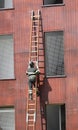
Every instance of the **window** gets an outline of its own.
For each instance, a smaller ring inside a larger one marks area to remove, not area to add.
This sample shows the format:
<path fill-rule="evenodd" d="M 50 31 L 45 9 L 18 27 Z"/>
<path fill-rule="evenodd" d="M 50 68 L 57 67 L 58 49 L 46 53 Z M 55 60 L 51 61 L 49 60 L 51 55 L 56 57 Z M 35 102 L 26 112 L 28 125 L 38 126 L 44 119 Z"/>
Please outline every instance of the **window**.
<path fill-rule="evenodd" d="M 55 31 L 53 32 L 46 32 L 45 35 L 45 62 L 46 68 L 45 66 L 46 70 L 46 76 L 53 76 L 64 75 L 64 50 L 63 35 L 63 31 Z"/>
<path fill-rule="evenodd" d="M 4 8 L 4 0 L 0 0 L 0 8 Z"/>
<path fill-rule="evenodd" d="M 11 35 L 0 35 L 0 79 L 13 79 L 14 77 L 14 49 L 13 36 Z"/>
<path fill-rule="evenodd" d="M 65 130 L 66 129 L 65 126 L 65 105 L 47 105 L 46 108 L 47 124 L 47 130 Z"/>
<path fill-rule="evenodd" d="M 0 9 L 14 8 L 13 7 L 13 0 L 0 0 Z"/>
<path fill-rule="evenodd" d="M 15 112 L 14 108 L 0 108 L 0 130 L 15 130 Z"/>
<path fill-rule="evenodd" d="M 62 4 L 63 2 L 63 0 L 44 0 L 44 5 L 57 4 Z"/>

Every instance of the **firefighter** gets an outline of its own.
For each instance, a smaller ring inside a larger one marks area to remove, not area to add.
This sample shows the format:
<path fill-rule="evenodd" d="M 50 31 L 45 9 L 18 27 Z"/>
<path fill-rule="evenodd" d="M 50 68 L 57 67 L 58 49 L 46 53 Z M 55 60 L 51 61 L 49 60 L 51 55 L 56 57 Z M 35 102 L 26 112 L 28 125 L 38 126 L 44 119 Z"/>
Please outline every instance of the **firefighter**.
<path fill-rule="evenodd" d="M 29 64 L 28 70 L 26 71 L 26 75 L 28 75 L 28 79 L 29 91 L 29 98 L 31 101 L 32 97 L 32 91 L 33 85 L 35 88 L 36 78 L 37 74 L 41 73 L 40 72 L 39 69 L 35 67 L 35 65 L 33 61 L 32 60 Z"/>

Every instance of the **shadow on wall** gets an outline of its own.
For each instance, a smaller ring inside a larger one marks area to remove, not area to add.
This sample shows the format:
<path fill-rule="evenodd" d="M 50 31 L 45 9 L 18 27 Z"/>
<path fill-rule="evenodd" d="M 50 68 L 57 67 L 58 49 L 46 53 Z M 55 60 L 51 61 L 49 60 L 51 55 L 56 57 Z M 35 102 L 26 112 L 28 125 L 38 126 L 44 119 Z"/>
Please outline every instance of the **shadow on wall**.
<path fill-rule="evenodd" d="M 41 13 L 40 15 L 41 17 L 40 18 L 41 20 L 40 21 L 39 36 L 39 55 L 38 56 L 39 60 L 39 64 L 40 74 L 38 78 L 39 79 L 38 84 L 39 82 L 38 87 L 38 89 L 40 93 L 39 92 L 40 96 L 40 105 L 41 119 L 42 130 L 46 130 L 46 114 L 45 111 L 46 113 L 45 108 L 47 102 L 48 104 L 48 94 L 50 90 L 51 92 L 51 88 L 49 84 L 47 79 L 45 77 L 45 67 L 44 52 L 45 48 L 44 41 L 43 36 L 44 38 L 43 34 L 44 36 L 43 31 L 42 17 Z"/>
<path fill-rule="evenodd" d="M 41 120 L 42 130 L 46 130 L 46 125 L 47 127 L 46 120 L 46 104 L 50 103 L 49 102 L 48 98 L 48 94 L 51 90 L 52 92 L 52 89 L 49 84 L 48 80 L 45 78 L 44 77 L 43 84 L 43 85 L 39 87 L 41 88 L 40 93 L 40 102 L 41 116 Z"/>

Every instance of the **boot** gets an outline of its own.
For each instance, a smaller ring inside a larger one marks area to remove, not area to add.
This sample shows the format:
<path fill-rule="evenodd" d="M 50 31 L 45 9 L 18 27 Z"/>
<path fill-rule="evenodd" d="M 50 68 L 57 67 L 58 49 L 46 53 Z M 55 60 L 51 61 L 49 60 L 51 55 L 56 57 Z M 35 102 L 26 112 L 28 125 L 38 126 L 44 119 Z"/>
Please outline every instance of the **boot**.
<path fill-rule="evenodd" d="M 37 87 L 36 92 L 37 96 L 40 96 L 40 92 L 38 88 Z"/>
<path fill-rule="evenodd" d="M 36 93 L 38 97 L 39 95 L 40 97 L 40 91 L 38 89 Z"/>

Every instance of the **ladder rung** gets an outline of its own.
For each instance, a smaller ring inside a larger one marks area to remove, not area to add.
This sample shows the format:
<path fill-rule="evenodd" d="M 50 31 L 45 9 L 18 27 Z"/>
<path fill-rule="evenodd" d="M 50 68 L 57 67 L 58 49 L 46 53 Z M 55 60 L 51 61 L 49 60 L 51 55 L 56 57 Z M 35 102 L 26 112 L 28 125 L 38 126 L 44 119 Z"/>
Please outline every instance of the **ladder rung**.
<path fill-rule="evenodd" d="M 37 46 L 31 46 L 35 48 L 36 47 L 37 49 Z"/>
<path fill-rule="evenodd" d="M 38 52 L 36 51 L 31 51 L 31 53 Z"/>
<path fill-rule="evenodd" d="M 39 19 L 40 15 L 35 15 L 32 17 L 38 17 Z"/>
<path fill-rule="evenodd" d="M 28 124 L 28 126 L 32 126 L 31 127 L 35 125 L 32 125 Z"/>
<path fill-rule="evenodd" d="M 39 22 L 38 19 L 36 19 L 31 22 L 35 23 L 38 23 Z"/>
<path fill-rule="evenodd" d="M 31 41 L 34 43 L 35 42 L 39 42 L 37 41 Z"/>
<path fill-rule="evenodd" d="M 40 48 L 38 49 L 43 51 L 43 48 Z"/>
<path fill-rule="evenodd" d="M 36 56 L 30 55 L 32 56 L 30 57 L 38 57 Z"/>
<path fill-rule="evenodd" d="M 36 99 L 36 94 L 33 94 L 35 97 L 33 97 L 33 100 L 37 100 Z"/>
<path fill-rule="evenodd" d="M 28 104 L 29 105 L 34 105 L 34 103 L 30 104 L 32 103 Z"/>
<path fill-rule="evenodd" d="M 28 121 L 35 121 L 33 119 L 29 119 Z"/>
<path fill-rule="evenodd" d="M 35 31 L 37 30 L 32 30 L 33 33 L 37 32 Z"/>
<path fill-rule="evenodd" d="M 28 116 L 34 116 L 34 114 L 28 114 Z"/>
<path fill-rule="evenodd" d="M 36 35 L 31 37 L 36 37 L 37 39 L 38 35 Z"/>
<path fill-rule="evenodd" d="M 34 97 L 33 100 L 36 100 Z"/>
<path fill-rule="evenodd" d="M 37 26 L 31 26 L 34 27 L 39 27 Z"/>
<path fill-rule="evenodd" d="M 34 110 L 36 109 L 27 109 L 30 111 Z"/>

